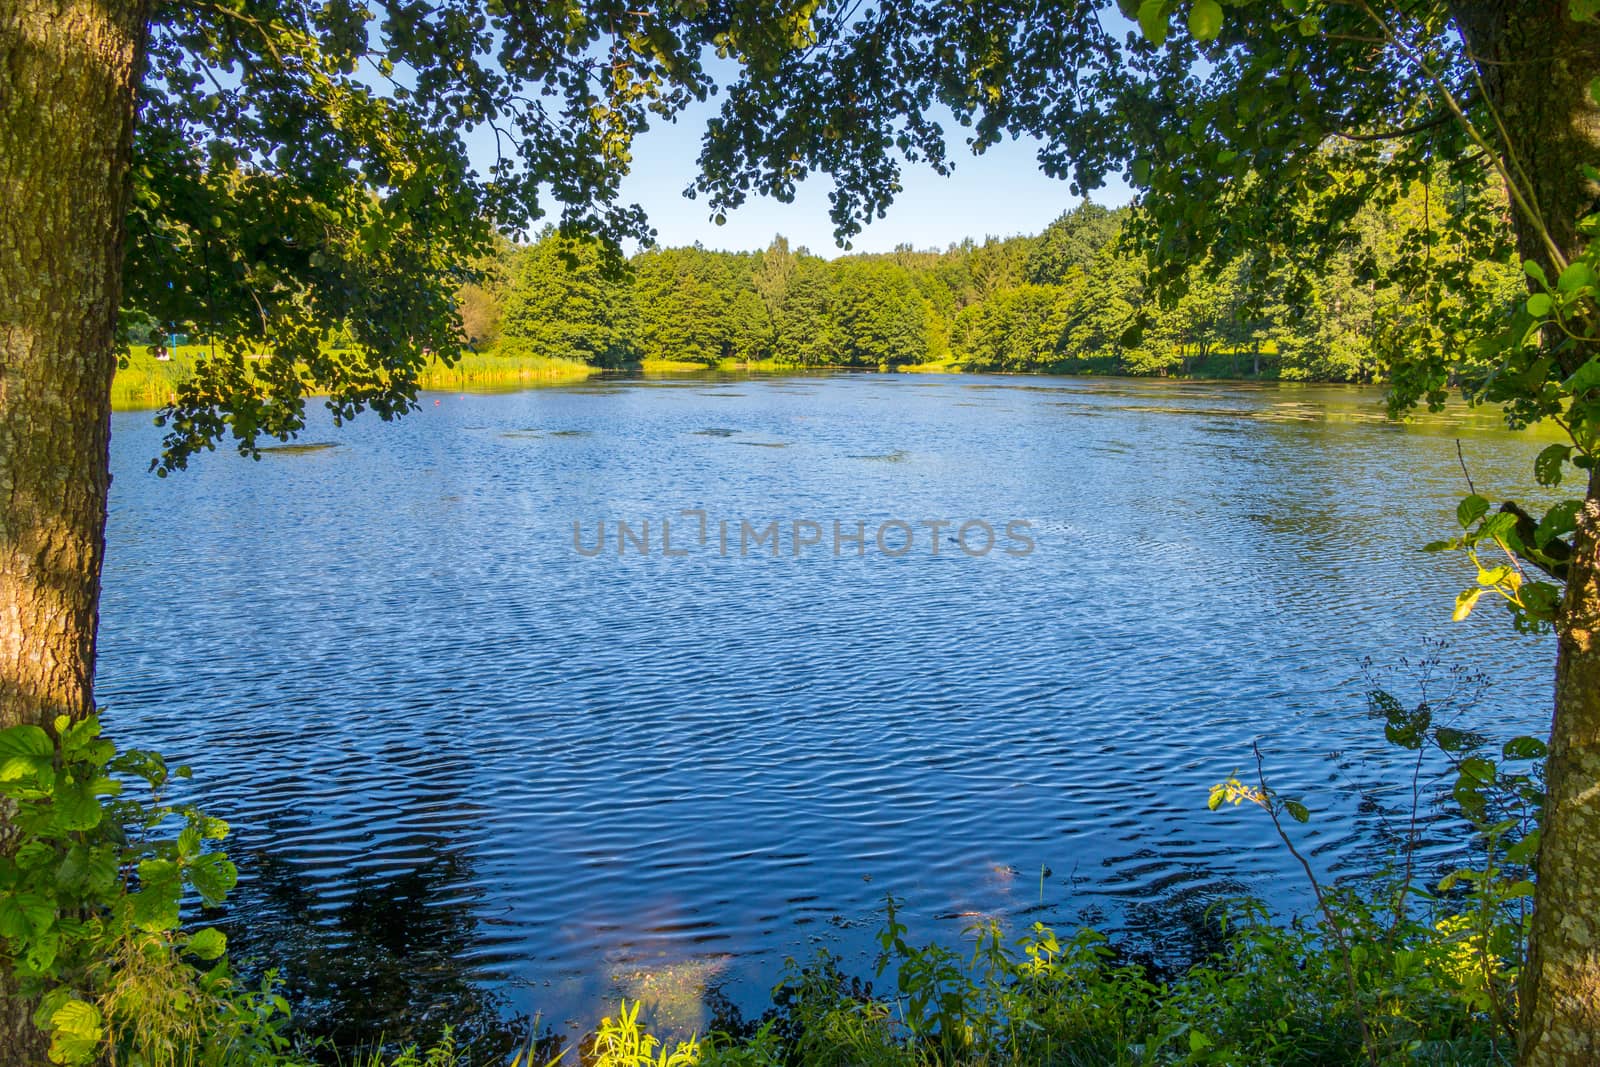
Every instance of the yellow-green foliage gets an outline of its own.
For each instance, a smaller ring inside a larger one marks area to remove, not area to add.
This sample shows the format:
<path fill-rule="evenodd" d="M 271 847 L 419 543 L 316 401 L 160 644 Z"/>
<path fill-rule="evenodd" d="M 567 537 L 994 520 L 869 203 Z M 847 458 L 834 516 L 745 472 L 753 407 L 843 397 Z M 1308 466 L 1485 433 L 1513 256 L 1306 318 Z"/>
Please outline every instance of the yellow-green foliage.
<path fill-rule="evenodd" d="M 597 372 L 597 368 L 580 362 L 531 354 L 510 341 L 481 352 L 465 352 L 453 367 L 438 361 L 431 362 L 419 375 L 419 386 L 426 390 L 492 391 L 516 389 L 536 384 L 580 380 Z M 157 361 L 148 346 L 134 346 L 113 379 L 112 402 L 113 410 L 142 410 L 160 408 L 172 400 L 180 383 L 191 377 L 196 359 L 210 356 L 209 346 L 191 345 L 171 349 L 171 361 Z M 219 345 L 218 355 L 225 353 Z"/>
<path fill-rule="evenodd" d="M 178 385 L 192 374 L 195 358 L 210 351 L 202 346 L 181 346 L 170 350 L 173 359 L 166 362 L 156 361 L 149 346 L 133 346 L 124 363 L 117 371 L 112 385 L 112 405 L 114 410 L 137 410 L 161 407 L 173 399 Z"/>
<path fill-rule="evenodd" d="M 466 352 L 452 367 L 435 360 L 419 376 L 419 386 L 429 390 L 488 391 L 519 389 L 535 384 L 581 380 L 596 373 L 599 368 L 574 360 L 529 354 L 509 342 L 480 353 Z"/>

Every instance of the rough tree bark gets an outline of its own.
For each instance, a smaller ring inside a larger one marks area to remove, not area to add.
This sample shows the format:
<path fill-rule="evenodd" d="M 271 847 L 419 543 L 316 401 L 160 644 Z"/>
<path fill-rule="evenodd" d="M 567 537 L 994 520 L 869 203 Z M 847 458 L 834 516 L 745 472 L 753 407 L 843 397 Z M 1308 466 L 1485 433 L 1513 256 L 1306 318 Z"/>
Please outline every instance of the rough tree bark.
<path fill-rule="evenodd" d="M 1530 954 L 1521 987 L 1520 1062 L 1527 1066 L 1600 1064 L 1600 474 L 1591 478 L 1569 569 L 1559 629 L 1554 711 L 1547 771 L 1548 792 L 1541 841 Z M 1600 28 L 1572 21 L 1567 0 L 1487 0 L 1456 4 L 1455 16 L 1500 121 L 1492 134 L 1508 170 L 1529 190 L 1534 217 L 1523 207 L 1513 205 L 1519 252 L 1555 277 L 1557 263 L 1542 234 L 1547 232 L 1563 256 L 1572 257 L 1583 245 L 1575 223 L 1596 206 L 1597 189 L 1581 175 L 1582 164 L 1600 162 L 1600 112 L 1587 89 L 1600 72 Z M 1595 353 L 1569 350 L 1562 358 L 1567 374 Z"/>
<path fill-rule="evenodd" d="M 24 723 L 47 724 L 60 714 L 81 716 L 91 711 L 97 613 L 107 497 L 110 389 L 114 366 L 114 331 L 121 286 L 122 235 L 137 84 L 148 0 L 5 0 L 0 3 L 0 727 Z M 21 1065 L 46 1062 L 29 1010 L 0 966 L 0 1063 Z"/>

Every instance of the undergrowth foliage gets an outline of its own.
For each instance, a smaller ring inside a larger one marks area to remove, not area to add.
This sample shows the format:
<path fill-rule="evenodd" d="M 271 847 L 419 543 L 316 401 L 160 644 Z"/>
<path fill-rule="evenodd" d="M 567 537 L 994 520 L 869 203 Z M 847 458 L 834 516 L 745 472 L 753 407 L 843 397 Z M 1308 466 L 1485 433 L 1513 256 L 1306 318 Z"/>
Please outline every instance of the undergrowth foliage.
<path fill-rule="evenodd" d="M 85 1064 L 107 1060 L 150 1067 L 251 1063 L 287 1050 L 288 1003 L 274 991 L 272 978 L 255 990 L 237 986 L 227 964 L 225 935 L 214 927 L 183 928 L 183 904 L 219 905 L 238 879 L 235 867 L 214 845 L 227 837 L 228 825 L 187 805 L 167 804 L 162 795 L 172 776 L 188 777 L 188 768 L 170 769 L 159 755 L 138 749 L 118 753 L 93 717 L 75 723 L 61 716 L 51 732 L 29 724 L 0 731 L 0 793 L 9 809 L 0 861 L 0 937 L 7 963 L 25 996 L 36 999 L 35 1022 L 51 1039 L 49 1058 L 59 1064 Z"/>
<path fill-rule="evenodd" d="M 957 1064 L 1496 1064 L 1514 1057 L 1517 981 L 1526 951 L 1545 746 L 1525 736 L 1498 746 L 1462 725 L 1461 688 L 1438 685 L 1436 657 L 1420 665 L 1420 698 L 1408 703 L 1374 686 L 1368 704 L 1390 743 L 1413 756 L 1408 780 L 1391 783 L 1402 797 L 1390 866 L 1368 878 L 1325 884 L 1305 857 L 1296 827 L 1314 817 L 1307 804 L 1272 787 L 1258 752 L 1254 780 L 1231 776 L 1212 789 L 1210 806 L 1257 808 L 1305 871 L 1317 903 L 1315 914 L 1283 923 L 1254 900 L 1224 900 L 1210 914 L 1225 944 L 1217 954 L 1169 980 L 1125 959 L 1102 934 L 1086 929 L 1066 937 L 1037 922 L 1017 936 L 992 919 L 967 930 L 971 948 L 910 944 L 897 899 L 888 897 L 874 979 L 849 975 L 826 950 L 804 965 L 790 960 L 762 1019 L 740 1032 L 662 1038 L 641 1022 L 641 1004 L 625 1002 L 575 1049 L 542 1041 L 519 1052 L 514 1067 L 565 1061 L 600 1067 L 762 1067 Z M 49 1038 L 52 1062 L 173 1067 L 288 1067 L 307 1063 L 311 1051 L 293 1040 L 289 1008 L 271 973 L 254 988 L 235 981 L 220 930 L 184 924 L 201 905 L 220 905 L 238 876 L 222 851 L 227 824 L 162 797 L 171 777 L 189 774 L 142 750 L 117 753 L 95 720 L 60 720 L 51 732 L 30 725 L 0 731 L 0 793 L 9 807 L 0 859 L 0 951 Z M 469 1061 L 448 1033 L 435 1048 L 366 1053 L 360 1067 L 464 1067 Z M 1443 832 L 1469 844 L 1445 873 L 1422 869 L 1423 842 Z"/>

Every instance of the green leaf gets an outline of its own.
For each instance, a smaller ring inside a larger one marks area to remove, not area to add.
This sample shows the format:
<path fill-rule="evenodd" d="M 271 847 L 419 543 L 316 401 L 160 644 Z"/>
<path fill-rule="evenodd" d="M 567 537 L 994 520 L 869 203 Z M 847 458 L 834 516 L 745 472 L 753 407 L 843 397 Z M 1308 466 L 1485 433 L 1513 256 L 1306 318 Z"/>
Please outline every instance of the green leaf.
<path fill-rule="evenodd" d="M 1159 48 L 1164 44 L 1169 30 L 1166 0 L 1142 0 L 1137 13 L 1137 20 L 1146 39 Z"/>
<path fill-rule="evenodd" d="M 51 928 L 56 920 L 56 909 L 53 901 L 36 892 L 8 893 L 0 897 L 0 935 L 9 938 L 25 939 L 33 937 Z"/>
<path fill-rule="evenodd" d="M 77 831 L 91 829 L 99 824 L 103 816 L 103 810 L 91 784 L 63 780 L 57 784 L 54 796 L 54 823 L 57 828 L 67 831 Z"/>
<path fill-rule="evenodd" d="M 1301 802 L 1290 800 L 1284 800 L 1284 809 L 1295 821 L 1303 824 L 1307 822 L 1309 818 L 1309 813 L 1307 808 Z"/>
<path fill-rule="evenodd" d="M 1192 35 L 1199 40 L 1206 41 L 1215 39 L 1221 31 L 1223 20 L 1223 11 L 1217 0 L 1195 0 L 1189 15 L 1188 27 Z"/>
<path fill-rule="evenodd" d="M 202 897 L 208 906 L 215 906 L 223 902 L 227 894 L 237 884 L 237 869 L 224 853 L 214 852 L 197 857 L 187 869 L 189 882 Z"/>
<path fill-rule="evenodd" d="M 48 734 L 41 728 L 35 725 L 22 725 L 0 730 L 0 756 L 41 757 L 54 757 L 55 747 Z"/>
<path fill-rule="evenodd" d="M 1482 757 L 1469 757 L 1460 763 L 1459 772 L 1462 777 L 1478 783 L 1485 784 L 1493 782 L 1495 775 L 1495 767 L 1491 761 Z"/>
<path fill-rule="evenodd" d="M 1553 621 L 1558 611 L 1561 598 L 1561 590 L 1551 583 L 1539 581 L 1530 583 L 1522 587 L 1519 594 L 1524 609 L 1531 618 L 1547 621 Z"/>
<path fill-rule="evenodd" d="M 1505 857 L 1508 863 L 1526 865 L 1531 865 L 1538 851 L 1540 837 L 1538 829 L 1534 829 L 1506 850 Z"/>
<path fill-rule="evenodd" d="M 1458 503 L 1457 516 L 1459 524 L 1464 528 L 1469 528 L 1488 512 L 1490 505 L 1488 500 L 1475 494 L 1471 494 Z"/>
<path fill-rule="evenodd" d="M 1471 612 L 1484 591 L 1482 588 L 1463 591 L 1457 598 L 1452 616 L 1452 621 L 1460 621 L 1466 618 Z"/>
<path fill-rule="evenodd" d="M 95 1058 L 104 1037 L 103 1021 L 100 1012 L 92 1005 L 80 1000 L 69 1000 L 51 1014 L 49 1021 L 51 1040 L 49 1055 L 51 1061 L 58 1064 L 73 1065 L 90 1063 Z"/>
<path fill-rule="evenodd" d="M 1552 297 L 1545 293 L 1535 293 L 1528 298 L 1525 305 L 1528 313 L 1533 317 L 1541 319 L 1547 317 L 1553 309 L 1554 303 Z"/>
<path fill-rule="evenodd" d="M 59 929 L 52 929 L 41 933 L 37 933 L 28 940 L 24 960 L 26 968 L 34 974 L 48 974 L 58 957 L 61 945 L 61 937 Z"/>
<path fill-rule="evenodd" d="M 1544 758 L 1547 752 L 1547 745 L 1539 739 L 1531 736 L 1518 736 L 1507 741 L 1503 746 L 1502 751 L 1503 757 L 1509 760 L 1531 760 Z"/>
<path fill-rule="evenodd" d="M 1581 289 L 1595 286 L 1596 276 L 1594 270 L 1589 264 L 1580 260 L 1569 264 L 1562 272 L 1558 279 L 1557 288 L 1564 293 L 1571 293 Z"/>
<path fill-rule="evenodd" d="M 1558 486 L 1562 476 L 1562 469 L 1571 454 L 1572 446 L 1560 444 L 1552 444 L 1543 449 L 1535 460 L 1534 467 L 1536 479 L 1541 486 Z"/>
<path fill-rule="evenodd" d="M 1535 548 L 1542 549 L 1553 540 L 1576 530 L 1577 518 L 1583 506 L 1583 500 L 1566 500 L 1553 505 L 1540 522 L 1535 533 Z"/>
<path fill-rule="evenodd" d="M 41 788 L 41 784 L 33 780 L 36 775 L 51 768 L 53 756 L 11 755 L 0 756 L 0 782 L 27 782 L 31 788 Z"/>
<path fill-rule="evenodd" d="M 1508 542 L 1514 537 L 1517 519 L 1515 515 L 1508 512 L 1499 512 L 1487 519 L 1478 532 L 1478 537 L 1484 539 L 1491 539 L 1503 542 Z"/>
<path fill-rule="evenodd" d="M 1573 394 L 1581 394 L 1592 388 L 1600 385 L 1600 358 L 1590 360 L 1581 366 L 1572 376 L 1562 383 L 1564 389 Z"/>
<path fill-rule="evenodd" d="M 219 959 L 226 950 L 226 937 L 221 931 L 213 927 L 208 927 L 198 931 L 190 937 L 187 947 L 189 952 L 206 961 Z"/>
<path fill-rule="evenodd" d="M 1524 262 L 1523 267 L 1525 273 L 1530 277 L 1536 280 L 1547 287 L 1549 283 L 1546 275 L 1543 269 L 1536 261 L 1529 260 Z"/>
<path fill-rule="evenodd" d="M 1487 588 L 1492 588 L 1506 581 L 1512 573 L 1510 566 L 1499 566 L 1491 569 L 1480 568 L 1477 575 L 1477 580 L 1479 584 Z"/>
<path fill-rule="evenodd" d="M 132 895 L 134 924 L 150 933 L 174 929 L 179 925 L 179 907 L 182 887 L 177 866 L 172 861 L 161 859 L 143 860 L 138 867 L 140 890 Z"/>

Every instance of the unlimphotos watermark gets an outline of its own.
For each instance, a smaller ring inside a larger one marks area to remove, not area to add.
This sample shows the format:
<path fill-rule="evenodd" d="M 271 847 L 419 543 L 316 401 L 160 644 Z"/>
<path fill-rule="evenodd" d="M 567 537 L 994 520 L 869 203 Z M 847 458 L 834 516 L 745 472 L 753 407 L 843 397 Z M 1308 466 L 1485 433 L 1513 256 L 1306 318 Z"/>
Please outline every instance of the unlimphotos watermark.
<path fill-rule="evenodd" d="M 746 519 L 715 519 L 704 509 L 681 509 L 675 517 L 572 521 L 572 548 L 580 557 L 595 558 L 603 555 L 683 558 L 697 553 L 726 558 L 761 556 L 799 558 L 808 554 L 866 557 L 870 550 L 886 558 L 899 558 L 915 553 L 935 556 L 960 553 L 973 558 L 997 553 L 1015 558 L 1030 556 L 1037 548 L 1031 521 L 1019 519 L 993 523 L 984 519 L 888 519 L 873 524 L 860 520 L 771 519 L 758 524 Z"/>

